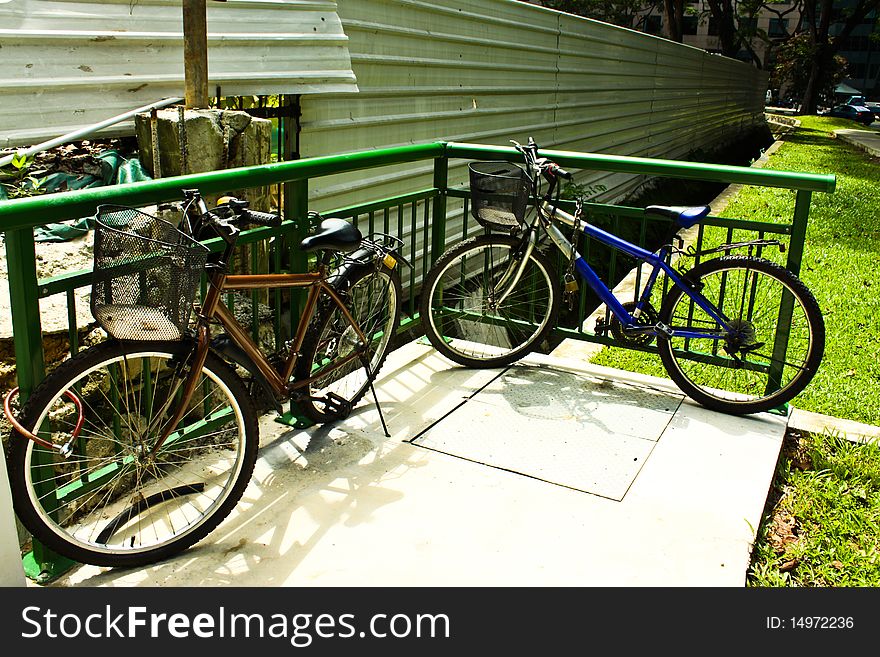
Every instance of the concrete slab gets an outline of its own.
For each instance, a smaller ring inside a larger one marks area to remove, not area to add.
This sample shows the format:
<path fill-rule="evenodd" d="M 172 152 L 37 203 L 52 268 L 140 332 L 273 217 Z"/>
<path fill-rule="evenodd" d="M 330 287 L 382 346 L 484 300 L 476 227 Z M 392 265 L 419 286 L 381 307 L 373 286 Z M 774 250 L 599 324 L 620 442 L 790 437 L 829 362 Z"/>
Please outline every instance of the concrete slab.
<path fill-rule="evenodd" d="M 263 418 L 263 448 L 256 473 L 236 512 L 200 544 L 171 560 L 143 569 L 124 571 L 81 566 L 52 586 L 576 586 L 742 586 L 754 538 L 782 442 L 786 419 L 768 414 L 744 419 L 719 415 L 683 400 L 671 382 L 547 356 L 531 356 L 506 371 L 474 371 L 453 366 L 426 345 L 412 343 L 394 353 L 377 388 L 392 437 L 383 436 L 375 408 L 366 400 L 345 423 L 296 432 Z M 623 473 L 599 492 L 543 480 L 530 471 L 523 474 L 419 446 L 419 438 L 439 444 L 492 444 L 491 457 L 505 463 L 528 456 L 556 479 L 577 474 L 579 483 L 591 478 L 590 462 L 618 465 Z M 643 447 L 635 473 L 623 467 L 631 440 Z M 546 441 L 528 440 L 537 434 Z"/>

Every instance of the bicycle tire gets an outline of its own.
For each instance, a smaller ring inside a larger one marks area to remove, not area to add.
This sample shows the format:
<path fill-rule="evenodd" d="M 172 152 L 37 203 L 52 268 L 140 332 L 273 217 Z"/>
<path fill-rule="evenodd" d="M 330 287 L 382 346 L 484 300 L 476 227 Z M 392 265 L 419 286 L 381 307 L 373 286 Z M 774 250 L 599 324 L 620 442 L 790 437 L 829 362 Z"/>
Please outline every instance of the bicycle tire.
<path fill-rule="evenodd" d="M 213 353 L 208 353 L 196 394 L 176 429 L 153 458 L 148 457 L 150 440 L 175 409 L 173 401 L 182 379 L 172 374 L 192 349 L 192 342 L 120 342 L 113 340 L 89 348 L 61 364 L 35 389 L 20 414 L 22 424 L 37 435 L 50 433 L 65 441 L 78 414 L 64 394 L 72 389 L 83 401 L 85 423 L 70 459 L 13 432 L 8 468 L 15 511 L 25 526 L 43 545 L 75 561 L 101 566 L 132 567 L 158 562 L 188 548 L 209 534 L 235 507 L 251 477 L 259 445 L 257 416 L 243 382 L 229 365 Z"/>
<path fill-rule="evenodd" d="M 472 368 L 491 368 L 509 365 L 536 348 L 553 328 L 561 301 L 560 286 L 550 259 L 536 249 L 529 255 L 529 262 L 501 309 L 490 310 L 491 303 L 485 300 L 485 290 L 495 288 L 497 277 L 503 275 L 511 254 L 518 252 L 523 240 L 510 236 L 489 234 L 467 239 L 441 255 L 425 277 L 420 300 L 420 314 L 425 335 L 437 351 L 455 363 Z M 484 272 L 467 271 L 469 258 Z M 493 278 L 488 286 L 485 282 L 487 275 Z M 467 313 L 473 313 L 474 320 L 468 319 Z"/>
<path fill-rule="evenodd" d="M 686 281 L 696 285 L 703 295 L 724 312 L 735 324 L 737 331 L 733 345 L 740 344 L 737 363 L 719 340 L 705 339 L 662 338 L 657 342 L 662 363 L 672 380 L 690 397 L 707 408 L 730 414 L 747 414 L 767 411 L 781 407 L 804 389 L 818 371 L 824 351 L 825 329 L 821 311 L 815 298 L 802 281 L 782 266 L 764 259 L 748 256 L 725 256 L 701 263 L 686 275 Z M 660 320 L 671 328 L 682 327 L 682 317 L 687 326 L 700 330 L 721 328 L 677 287 L 672 289 L 661 307 Z M 777 322 L 786 290 L 792 297 L 792 318 L 785 352 L 774 350 Z M 696 360 L 684 358 L 681 349 L 686 349 Z"/>
<path fill-rule="evenodd" d="M 306 387 L 307 397 L 298 401 L 299 410 L 312 421 L 322 423 L 343 419 L 365 394 L 377 376 L 387 356 L 391 342 L 399 325 L 402 301 L 402 286 L 398 270 L 379 262 L 374 268 L 354 272 L 351 277 L 338 282 L 335 288 L 365 335 L 373 337 L 369 359 L 370 375 L 358 357 L 322 377 L 319 372 L 332 366 L 337 360 L 351 354 L 355 344 L 356 334 L 336 304 L 327 299 L 308 331 L 295 372 L 295 380 L 304 380 L 314 376 L 320 377 Z M 341 408 L 326 402 L 329 393 L 343 400 Z"/>

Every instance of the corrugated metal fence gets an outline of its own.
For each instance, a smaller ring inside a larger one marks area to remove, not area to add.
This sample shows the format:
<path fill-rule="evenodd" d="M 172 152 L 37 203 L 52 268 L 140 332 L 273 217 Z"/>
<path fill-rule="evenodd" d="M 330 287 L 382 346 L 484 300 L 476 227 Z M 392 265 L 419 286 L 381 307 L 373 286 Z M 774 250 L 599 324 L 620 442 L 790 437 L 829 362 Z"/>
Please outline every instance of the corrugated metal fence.
<path fill-rule="evenodd" d="M 695 149 L 720 146 L 763 122 L 763 101 L 768 77 L 749 65 L 649 35 L 511 0 L 339 0 L 338 6 L 360 92 L 302 96 L 300 150 L 303 157 L 439 140 L 504 145 L 533 136 L 542 148 L 676 159 Z M 353 205 L 366 198 L 388 197 L 432 186 L 432 167 L 427 163 L 316 179 L 309 192 L 314 206 L 322 210 Z M 578 171 L 577 180 L 604 202 L 620 199 L 644 181 L 644 177 L 613 173 Z M 452 161 L 449 174 L 450 186 L 466 181 L 465 163 Z M 449 235 L 461 230 L 461 206 L 449 205 Z"/>
<path fill-rule="evenodd" d="M 509 145 L 509 138 L 524 142 L 530 135 L 546 148 L 675 159 L 694 149 L 720 145 L 762 122 L 766 74 L 748 65 L 653 36 L 511 0 L 450 0 L 442 3 L 423 0 L 339 0 L 338 6 L 360 92 L 304 96 L 300 150 L 304 157 L 370 148 L 441 140 Z M 360 188 L 388 184 L 390 194 L 427 185 L 429 172 L 405 169 L 380 179 L 325 180 L 311 195 L 323 208 L 349 204 Z M 583 176 L 581 181 L 607 188 L 606 197 L 624 195 L 634 184 L 631 176 Z M 451 176 L 463 179 L 464 168 L 453 169 Z"/>

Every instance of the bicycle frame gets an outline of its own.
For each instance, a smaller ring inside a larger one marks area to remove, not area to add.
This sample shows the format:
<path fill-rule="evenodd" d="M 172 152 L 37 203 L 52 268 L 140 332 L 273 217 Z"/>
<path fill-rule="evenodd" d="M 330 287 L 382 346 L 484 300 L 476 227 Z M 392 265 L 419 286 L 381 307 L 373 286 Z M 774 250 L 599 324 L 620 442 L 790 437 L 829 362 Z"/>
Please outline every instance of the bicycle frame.
<path fill-rule="evenodd" d="M 366 345 L 367 339 L 348 309 L 333 288 L 326 283 L 326 272 L 323 266 L 318 272 L 301 274 L 236 275 L 225 276 L 222 286 L 218 287 L 217 300 L 210 314 L 218 319 L 228 333 L 260 370 L 279 396 L 286 397 L 295 391 L 313 382 L 317 377 L 290 382 L 305 338 L 308 326 L 315 313 L 321 293 L 325 293 L 341 311 L 346 321 L 352 327 L 361 343 Z M 293 340 L 289 355 L 281 370 L 276 370 L 268 361 L 250 336 L 220 299 L 220 294 L 235 290 L 298 288 L 309 287 L 308 297 Z M 354 351 L 350 355 L 334 364 L 327 372 L 335 370 L 361 355 L 359 351 Z"/>
<path fill-rule="evenodd" d="M 646 332 L 655 335 L 660 334 L 685 338 L 705 338 L 720 340 L 731 330 L 728 318 L 701 294 L 685 282 L 682 278 L 666 261 L 668 252 L 665 246 L 655 252 L 648 251 L 586 222 L 553 205 L 545 198 L 539 205 L 531 230 L 535 230 L 536 224 L 540 222 L 550 238 L 565 256 L 574 259 L 575 269 L 624 327 L 629 328 L 637 326 L 637 317 L 648 301 L 661 271 L 695 303 L 723 328 L 717 331 L 699 331 L 662 326 L 648 327 L 638 326 Z M 636 305 L 636 316 L 627 311 L 621 303 L 553 222 L 558 221 L 568 226 L 580 228 L 585 235 L 650 265 L 652 270 L 645 287 Z"/>
<path fill-rule="evenodd" d="M 211 343 L 210 322 L 217 319 L 235 343 L 265 378 L 277 398 L 286 399 L 321 376 L 333 371 L 362 356 L 368 342 L 364 333 L 338 295 L 326 281 L 327 267 L 320 263 L 318 271 L 309 273 L 228 275 L 222 272 L 213 273 L 209 278 L 208 290 L 198 316 L 197 329 L 197 341 L 178 407 L 150 452 L 156 454 L 182 417 L 193 395 Z M 263 354 L 257 345 L 222 301 L 221 294 L 235 290 L 276 289 L 281 288 L 309 288 L 308 297 L 297 327 L 288 358 L 280 370 L 275 368 Z M 351 354 L 335 362 L 317 376 L 291 381 L 303 342 L 322 293 L 326 293 L 338 308 L 364 348 L 353 350 Z"/>

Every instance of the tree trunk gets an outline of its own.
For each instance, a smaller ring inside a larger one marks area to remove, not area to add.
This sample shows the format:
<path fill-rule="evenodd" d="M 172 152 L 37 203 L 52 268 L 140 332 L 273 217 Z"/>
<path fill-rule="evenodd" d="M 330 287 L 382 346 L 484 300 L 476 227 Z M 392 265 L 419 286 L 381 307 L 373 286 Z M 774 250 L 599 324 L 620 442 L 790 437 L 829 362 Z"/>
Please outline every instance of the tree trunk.
<path fill-rule="evenodd" d="M 735 22 L 732 0 L 707 0 L 710 8 L 711 17 L 715 19 L 718 25 L 719 35 L 719 43 L 722 55 L 732 58 L 735 58 L 739 51 L 740 47 L 740 40 L 737 34 L 737 26 Z"/>
<path fill-rule="evenodd" d="M 679 43 L 683 41 L 683 26 L 684 0 L 664 0 L 663 4 L 667 38 L 671 40 Z"/>
<path fill-rule="evenodd" d="M 821 71 L 818 63 L 815 59 L 813 60 L 810 75 L 802 100 L 800 111 L 801 114 L 808 114 L 812 115 L 817 113 L 818 101 L 818 91 L 821 87 Z"/>

